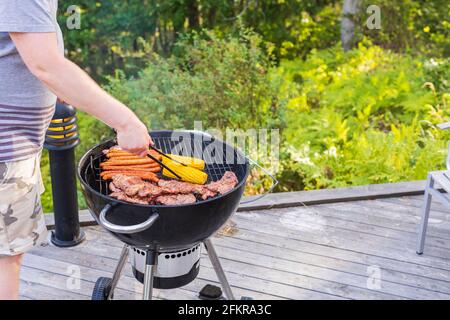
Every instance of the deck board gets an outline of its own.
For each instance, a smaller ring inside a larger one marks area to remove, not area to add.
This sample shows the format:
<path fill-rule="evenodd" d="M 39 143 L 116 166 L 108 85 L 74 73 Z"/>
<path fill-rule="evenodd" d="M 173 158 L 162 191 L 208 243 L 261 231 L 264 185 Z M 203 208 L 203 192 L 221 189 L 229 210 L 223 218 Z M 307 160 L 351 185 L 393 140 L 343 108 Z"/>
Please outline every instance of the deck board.
<path fill-rule="evenodd" d="M 390 221 L 383 223 L 377 221 L 378 224 L 374 223 L 368 219 L 374 212 L 372 211 L 362 215 L 362 212 L 339 211 L 335 209 L 327 209 L 323 204 L 313 209 L 309 208 L 294 208 L 273 210 L 264 214 L 264 221 L 273 224 L 277 223 L 277 220 L 289 226 L 289 228 L 302 230 L 305 229 L 316 230 L 318 229 L 327 231 L 331 234 L 337 232 L 343 235 L 344 233 L 351 237 L 354 233 L 367 235 L 384 240 L 381 238 L 387 238 L 400 241 L 416 237 L 417 221 L 413 228 L 413 225 L 404 226 L 400 219 L 394 222 Z M 427 240 L 427 244 L 438 249 L 444 249 L 446 256 L 450 258 L 450 252 L 445 249 L 450 247 L 450 240 L 443 233 L 439 238 L 430 232 L 430 236 Z M 429 220 L 430 229 L 436 225 L 438 220 L 433 216 Z M 438 221 L 450 229 L 450 226 L 444 218 Z M 255 212 L 257 216 L 257 220 L 261 220 L 262 216 Z"/>
<path fill-rule="evenodd" d="M 235 224 L 236 231 L 233 235 L 213 237 L 213 241 L 236 296 L 248 296 L 258 299 L 450 299 L 450 213 L 438 204 L 433 204 L 430 216 L 430 224 L 424 256 L 416 256 L 415 249 L 422 196 L 406 196 L 406 197 L 363 200 L 251 211 L 239 211 L 232 219 Z M 50 245 L 34 248 L 25 258 L 21 278 L 21 298 L 26 299 L 89 299 L 96 279 L 101 276 L 111 276 L 123 244 L 96 225 L 84 228 L 88 239 L 77 247 L 65 249 L 57 248 Z M 208 283 L 219 284 L 205 252 L 203 250 L 199 278 L 185 287 L 171 290 L 156 290 L 155 299 L 196 299 L 200 289 Z M 133 277 L 130 266 L 126 266 L 115 295 L 115 299 L 136 299 L 142 291 L 142 286 Z M 79 271 L 79 287 L 73 285 L 73 274 Z M 373 282 L 370 276 L 380 271 L 380 281 Z"/>
<path fill-rule="evenodd" d="M 272 278 L 274 282 L 280 282 L 292 286 L 296 286 L 300 289 L 311 288 L 309 276 L 304 274 L 304 270 L 309 271 L 310 266 L 302 263 L 298 265 L 295 263 L 303 261 L 303 255 L 293 255 L 286 251 L 286 249 L 274 247 L 270 245 L 266 246 L 253 242 L 245 241 L 229 237 L 223 237 L 216 240 L 216 247 L 223 260 L 224 268 L 227 269 L 227 264 L 232 265 L 229 270 L 229 273 L 236 269 L 248 277 L 257 274 L 262 276 L 253 278 L 260 279 L 267 279 Z M 353 289 L 351 285 L 354 277 L 352 276 L 345 282 L 336 284 L 333 278 L 326 280 L 316 279 L 326 290 L 320 292 L 328 294 L 331 292 L 337 296 L 350 298 L 359 297 L 363 299 L 366 289 L 356 286 Z M 99 237 L 95 247 L 95 252 L 104 252 L 102 246 L 103 238 Z M 339 287 L 344 284 L 351 286 L 342 293 Z M 119 252 L 120 248 L 118 247 L 114 249 L 115 252 L 108 253 L 115 257 Z M 330 272 L 331 268 L 320 270 L 319 268 L 319 272 Z M 274 261 L 278 263 L 279 267 L 275 270 Z M 329 264 L 335 266 L 338 261 L 334 261 Z M 348 294 L 347 291 L 355 291 L 355 294 Z M 347 276 L 346 272 L 343 272 L 344 279 Z M 364 285 L 366 277 L 364 276 L 362 280 Z M 329 289 L 334 286 L 334 290 Z M 266 266 L 270 263 L 270 267 Z"/>

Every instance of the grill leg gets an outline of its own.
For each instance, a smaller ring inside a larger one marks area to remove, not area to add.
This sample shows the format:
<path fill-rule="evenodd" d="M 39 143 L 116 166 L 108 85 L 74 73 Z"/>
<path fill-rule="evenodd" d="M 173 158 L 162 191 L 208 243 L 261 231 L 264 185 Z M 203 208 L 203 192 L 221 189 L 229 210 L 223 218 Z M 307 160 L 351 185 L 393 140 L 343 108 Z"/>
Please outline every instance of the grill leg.
<path fill-rule="evenodd" d="M 216 252 L 210 239 L 204 240 L 204 244 L 208 253 L 209 258 L 217 275 L 220 282 L 225 293 L 226 298 L 229 300 L 235 300 L 235 298 L 233 294 L 230 286 L 227 279 Z"/>
<path fill-rule="evenodd" d="M 427 182 L 425 187 L 424 200 L 422 208 L 422 216 L 419 231 L 417 249 L 416 253 L 420 255 L 423 254 L 426 234 L 429 216 L 432 198 L 430 190 L 434 188 L 434 181 L 433 177 L 430 173 L 428 176 Z"/>
<path fill-rule="evenodd" d="M 113 297 L 114 291 L 121 276 L 124 266 L 127 261 L 129 251 L 128 245 L 124 245 L 124 246 L 121 253 L 118 264 L 115 269 L 111 283 L 111 289 L 108 295 L 108 300 L 111 300 Z"/>
<path fill-rule="evenodd" d="M 154 275 L 156 270 L 157 264 L 157 253 L 153 251 L 148 250 L 146 253 L 146 262 L 144 278 L 143 299 L 144 300 L 152 300 L 153 294 L 153 285 Z"/>

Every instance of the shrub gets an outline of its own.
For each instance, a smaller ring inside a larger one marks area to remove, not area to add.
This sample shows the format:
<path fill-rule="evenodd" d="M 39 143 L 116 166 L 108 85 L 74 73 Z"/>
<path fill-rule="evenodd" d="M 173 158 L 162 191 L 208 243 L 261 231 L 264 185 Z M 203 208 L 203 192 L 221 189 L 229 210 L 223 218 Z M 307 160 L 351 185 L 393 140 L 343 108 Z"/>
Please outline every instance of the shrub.
<path fill-rule="evenodd" d="M 283 134 L 284 148 L 280 177 L 282 190 L 293 190 L 298 187 L 309 189 L 424 179 L 428 171 L 443 167 L 449 133 L 438 130 L 434 125 L 445 121 L 449 114 L 447 107 L 449 96 L 445 90 L 448 77 L 448 63 L 444 61 L 429 63 L 435 60 L 423 60 L 406 55 L 396 54 L 365 42 L 356 49 L 344 54 L 337 48 L 313 52 L 306 61 L 284 61 L 275 72 L 277 77 L 285 78 L 284 94 L 289 96 L 286 114 L 287 127 Z"/>
<path fill-rule="evenodd" d="M 278 191 L 311 189 L 424 179 L 428 171 L 442 168 L 450 133 L 437 129 L 436 124 L 444 122 L 450 114 L 448 108 L 450 97 L 448 90 L 450 72 L 447 59 L 430 59 L 395 53 L 373 45 L 366 40 L 353 50 L 343 53 L 338 46 L 323 50 L 313 50 L 307 59 L 285 60 L 278 66 L 273 66 L 270 54 L 271 48 L 263 43 L 260 37 L 251 32 L 242 31 L 238 37 L 219 38 L 214 33 L 194 34 L 181 38 L 176 47 L 175 54 L 166 60 L 154 54 L 137 78 L 128 78 L 120 71 L 110 80 L 107 90 L 131 107 L 151 129 L 168 129 L 191 128 L 196 120 L 202 120 L 204 128 L 281 128 L 280 166 L 277 174 L 280 181 Z M 78 113 L 82 143 L 76 150 L 79 157 L 86 149 L 112 134 L 110 129 L 85 114 Z M 268 188 L 269 181 L 255 171 L 247 194 L 261 193 Z M 43 196 L 44 208 L 51 211 L 50 183 L 44 155 L 43 167 L 47 191 Z M 80 207 L 85 206 L 80 195 Z"/>
<path fill-rule="evenodd" d="M 195 121 L 203 121 L 203 126 L 219 128 L 253 128 L 263 126 L 280 126 L 280 122 L 282 108 L 276 98 L 276 93 L 266 75 L 271 65 L 270 59 L 261 49 L 262 44 L 260 37 L 250 32 L 244 31 L 237 37 L 220 38 L 209 32 L 201 37 L 196 33 L 182 38 L 176 45 L 177 54 L 168 59 L 163 59 L 156 55 L 146 68 L 140 73 L 138 78 L 127 80 L 122 76 L 112 79 L 109 86 L 111 93 L 119 97 L 136 112 L 152 129 L 173 128 L 191 128 Z"/>

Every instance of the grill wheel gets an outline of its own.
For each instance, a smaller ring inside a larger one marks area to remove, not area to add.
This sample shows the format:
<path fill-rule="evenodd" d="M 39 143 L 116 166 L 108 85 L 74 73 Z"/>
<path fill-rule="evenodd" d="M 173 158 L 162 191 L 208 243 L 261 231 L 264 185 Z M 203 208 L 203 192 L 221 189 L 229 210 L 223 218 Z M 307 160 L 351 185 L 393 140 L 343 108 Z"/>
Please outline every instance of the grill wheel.
<path fill-rule="evenodd" d="M 111 289 L 112 279 L 110 278 L 105 277 L 101 277 L 99 278 L 98 278 L 95 284 L 91 299 L 92 300 L 107 300 L 109 293 Z"/>

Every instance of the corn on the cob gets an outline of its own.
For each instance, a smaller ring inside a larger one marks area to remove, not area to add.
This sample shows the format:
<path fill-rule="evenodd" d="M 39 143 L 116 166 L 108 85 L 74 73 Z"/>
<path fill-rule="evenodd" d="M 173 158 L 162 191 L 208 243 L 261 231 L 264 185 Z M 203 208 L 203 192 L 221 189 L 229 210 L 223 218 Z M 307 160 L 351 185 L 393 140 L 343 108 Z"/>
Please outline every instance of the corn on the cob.
<path fill-rule="evenodd" d="M 209 176 L 204 172 L 195 168 L 187 166 L 184 166 L 173 161 L 169 160 L 164 164 L 178 175 L 180 176 L 182 181 L 189 182 L 197 184 L 205 184 Z M 167 177 L 177 179 L 177 177 L 171 173 L 171 172 L 164 168 L 162 174 Z"/>
<path fill-rule="evenodd" d="M 196 158 L 170 154 L 167 155 L 174 160 L 182 163 L 193 168 L 195 168 L 203 171 L 205 168 L 205 163 L 206 162 L 201 159 Z M 163 156 L 162 161 L 165 165 L 166 164 L 171 162 L 171 160 Z"/>

